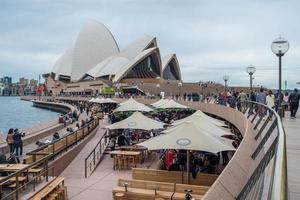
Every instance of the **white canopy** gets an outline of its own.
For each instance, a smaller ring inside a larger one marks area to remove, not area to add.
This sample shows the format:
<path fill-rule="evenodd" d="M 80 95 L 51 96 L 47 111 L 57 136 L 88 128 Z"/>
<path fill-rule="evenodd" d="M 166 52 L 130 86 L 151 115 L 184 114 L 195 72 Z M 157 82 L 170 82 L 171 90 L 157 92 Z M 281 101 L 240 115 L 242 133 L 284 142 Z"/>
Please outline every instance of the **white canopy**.
<path fill-rule="evenodd" d="M 94 102 L 95 100 L 95 98 L 92 98 L 88 101 L 90 102 Z"/>
<path fill-rule="evenodd" d="M 121 103 L 119 107 L 114 110 L 114 112 L 119 112 L 130 111 L 134 111 L 149 112 L 153 110 L 149 107 L 143 104 L 136 101 L 132 98 L 131 98 L 126 101 Z"/>
<path fill-rule="evenodd" d="M 169 149 L 197 150 L 215 153 L 222 151 L 226 151 L 233 150 L 234 152 L 235 148 L 230 144 L 231 141 L 227 139 L 214 135 L 207 133 L 207 131 L 201 128 L 195 124 L 191 122 L 185 122 L 173 128 L 172 127 L 171 131 L 164 131 L 165 134 L 157 136 L 139 144 L 138 145 L 148 148 L 148 150 Z"/>
<path fill-rule="evenodd" d="M 176 108 L 187 108 L 187 106 L 182 105 L 171 99 L 163 99 L 159 100 L 159 101 L 152 104 L 154 107 L 163 109 Z"/>
<path fill-rule="evenodd" d="M 163 128 L 164 124 L 164 123 L 154 120 L 143 115 L 142 113 L 138 112 L 134 112 L 132 115 L 125 119 L 121 121 L 115 123 L 108 126 L 106 126 L 106 128 L 111 129 L 139 129 L 146 130 L 159 129 Z"/>
<path fill-rule="evenodd" d="M 97 98 L 92 102 L 101 104 L 110 103 L 117 103 L 117 102 L 109 98 Z"/>
<path fill-rule="evenodd" d="M 173 124 L 175 126 L 186 121 L 191 121 L 195 123 L 202 122 L 204 121 L 208 123 L 211 123 L 219 127 L 225 126 L 225 124 L 207 115 L 201 111 L 199 110 L 196 111 L 196 112 L 189 116 L 185 118 L 178 120 L 174 121 Z"/>

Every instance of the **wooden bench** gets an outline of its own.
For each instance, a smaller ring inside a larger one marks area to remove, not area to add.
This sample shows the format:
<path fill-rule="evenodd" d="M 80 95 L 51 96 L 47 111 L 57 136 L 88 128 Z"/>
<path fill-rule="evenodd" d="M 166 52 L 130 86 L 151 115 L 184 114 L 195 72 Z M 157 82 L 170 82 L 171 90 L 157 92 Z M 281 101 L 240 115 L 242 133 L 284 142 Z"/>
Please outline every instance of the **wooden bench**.
<path fill-rule="evenodd" d="M 184 184 L 185 182 L 186 184 L 186 172 L 184 172 L 182 177 L 182 172 L 178 171 L 173 171 L 159 170 L 151 169 L 137 168 L 133 168 L 132 171 L 132 179 L 141 180 L 153 181 L 162 182 L 178 183 L 182 184 L 182 179 Z M 211 186 L 215 181 L 218 177 L 218 175 L 201 173 L 198 173 L 196 179 L 193 179 L 191 173 L 190 176 L 190 184 L 192 185 Z"/>
<path fill-rule="evenodd" d="M 63 200 L 67 199 L 66 187 L 64 185 L 64 178 L 60 177 L 56 177 L 32 196 L 28 199 L 30 200 L 34 200 L 49 199 L 56 199 Z"/>
<path fill-rule="evenodd" d="M 151 181 L 135 180 L 118 179 L 118 185 L 117 187 L 113 189 L 113 196 L 115 200 L 115 194 L 118 193 L 124 193 L 125 195 L 125 199 L 130 200 L 152 200 L 157 197 L 157 198 L 160 197 L 167 200 L 167 199 L 171 199 L 175 189 L 175 184 L 173 183 L 167 183 Z M 125 183 L 127 183 L 128 184 L 127 189 L 127 193 L 125 190 Z"/>
<path fill-rule="evenodd" d="M 200 200 L 205 194 L 208 191 L 209 187 L 205 186 L 192 185 L 182 184 L 175 184 L 175 192 L 173 196 L 172 197 L 173 200 L 185 200 L 186 190 L 192 190 L 192 192 L 190 193 L 195 200 Z"/>

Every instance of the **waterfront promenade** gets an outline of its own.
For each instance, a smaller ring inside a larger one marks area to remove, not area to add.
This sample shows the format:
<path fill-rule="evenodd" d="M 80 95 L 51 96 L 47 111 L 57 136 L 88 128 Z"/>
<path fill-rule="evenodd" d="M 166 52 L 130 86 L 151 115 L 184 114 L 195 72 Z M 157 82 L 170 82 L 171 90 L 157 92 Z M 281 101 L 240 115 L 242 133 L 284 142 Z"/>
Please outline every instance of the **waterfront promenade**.
<path fill-rule="evenodd" d="M 290 200 L 299 200 L 300 198 L 300 144 L 300 115 L 299 111 L 296 119 L 290 119 L 288 111 L 286 116 L 283 120 L 284 128 L 286 133 L 287 149 L 287 155 L 288 179 L 290 198 Z"/>

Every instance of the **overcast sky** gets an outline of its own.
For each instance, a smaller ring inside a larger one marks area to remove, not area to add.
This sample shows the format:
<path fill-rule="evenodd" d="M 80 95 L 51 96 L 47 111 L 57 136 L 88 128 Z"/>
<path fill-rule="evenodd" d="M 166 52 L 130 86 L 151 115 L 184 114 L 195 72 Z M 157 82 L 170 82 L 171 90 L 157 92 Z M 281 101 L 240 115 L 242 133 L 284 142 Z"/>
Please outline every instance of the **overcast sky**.
<path fill-rule="evenodd" d="M 280 35 L 290 41 L 290 49 L 283 59 L 283 80 L 288 80 L 288 87 L 293 88 L 300 79 L 300 11 L 300 1 L 276 0 L 252 0 L 244 1 L 240 0 L 232 1 L 194 0 L 196 1 L 178 0 L 125 0 L 121 1 L 103 0 L 48 0 L 0 0 L 0 76 L 6 75 L 13 76 L 14 80 L 22 76 L 37 79 L 39 75 L 50 71 L 57 58 L 68 48 L 73 44 L 83 24 L 89 20 L 96 20 L 103 23 L 110 29 L 121 49 L 136 39 L 147 34 L 156 37 L 162 56 L 169 53 L 176 53 L 180 63 L 183 80 L 188 81 L 210 80 L 221 82 L 224 74 L 228 74 L 230 78 L 229 85 L 241 85 L 248 86 L 249 78 L 246 72 L 246 67 L 251 64 L 255 65 L 257 69 L 255 76 L 254 84 L 270 87 L 278 87 L 278 60 L 270 49 L 271 42 Z"/>

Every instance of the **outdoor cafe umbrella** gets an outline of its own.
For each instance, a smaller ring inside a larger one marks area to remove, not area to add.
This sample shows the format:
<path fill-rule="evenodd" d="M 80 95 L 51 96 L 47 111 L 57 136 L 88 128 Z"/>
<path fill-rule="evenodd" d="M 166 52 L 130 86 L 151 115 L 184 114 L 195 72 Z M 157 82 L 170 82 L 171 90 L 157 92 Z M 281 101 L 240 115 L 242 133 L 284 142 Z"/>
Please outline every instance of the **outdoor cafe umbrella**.
<path fill-rule="evenodd" d="M 92 102 L 101 104 L 112 103 L 117 103 L 117 102 L 109 98 L 99 98 L 101 99 L 98 98 L 96 99 Z"/>
<path fill-rule="evenodd" d="M 236 149 L 230 144 L 230 140 L 221 137 L 213 134 L 209 134 L 206 130 L 201 128 L 195 124 L 189 121 L 187 121 L 175 127 L 172 127 L 170 132 L 169 130 L 164 131 L 162 132 L 167 134 L 160 135 L 138 144 L 138 145 L 146 147 L 148 150 L 171 149 L 176 149 L 187 150 L 187 176 L 189 169 L 189 160 L 188 158 L 189 154 L 189 150 L 196 150 L 209 152 L 213 153 L 217 153 L 223 151 L 233 151 Z M 186 179 L 189 180 L 189 177 Z"/>
<path fill-rule="evenodd" d="M 168 109 L 175 108 L 184 109 L 188 107 L 183 105 L 182 105 L 171 99 L 165 99 L 162 101 L 155 102 L 158 104 L 153 103 L 155 104 L 152 104 L 154 107 L 162 109 Z"/>
<path fill-rule="evenodd" d="M 147 117 L 141 113 L 139 112 L 134 112 L 132 115 L 125 119 L 121 121 L 115 123 L 108 126 L 106 126 L 106 128 L 111 129 L 136 129 L 147 130 L 158 129 L 162 129 L 164 125 L 164 123 L 157 121 Z"/>
<path fill-rule="evenodd" d="M 221 127 L 225 126 L 225 124 L 207 115 L 200 110 L 197 110 L 196 112 L 189 116 L 185 118 L 178 120 L 174 121 L 172 124 L 176 126 L 177 125 L 182 123 L 186 121 L 193 121 L 195 122 L 200 120 L 204 121 L 203 120 L 209 123 L 211 123 L 219 127 Z"/>
<path fill-rule="evenodd" d="M 95 98 L 92 98 L 88 101 L 90 102 L 94 102 L 95 100 Z"/>
<path fill-rule="evenodd" d="M 149 107 L 143 104 L 138 102 L 132 98 L 131 98 L 126 101 L 121 103 L 119 107 L 114 110 L 114 112 L 121 112 L 130 111 L 134 111 L 149 112 L 154 110 Z"/>

